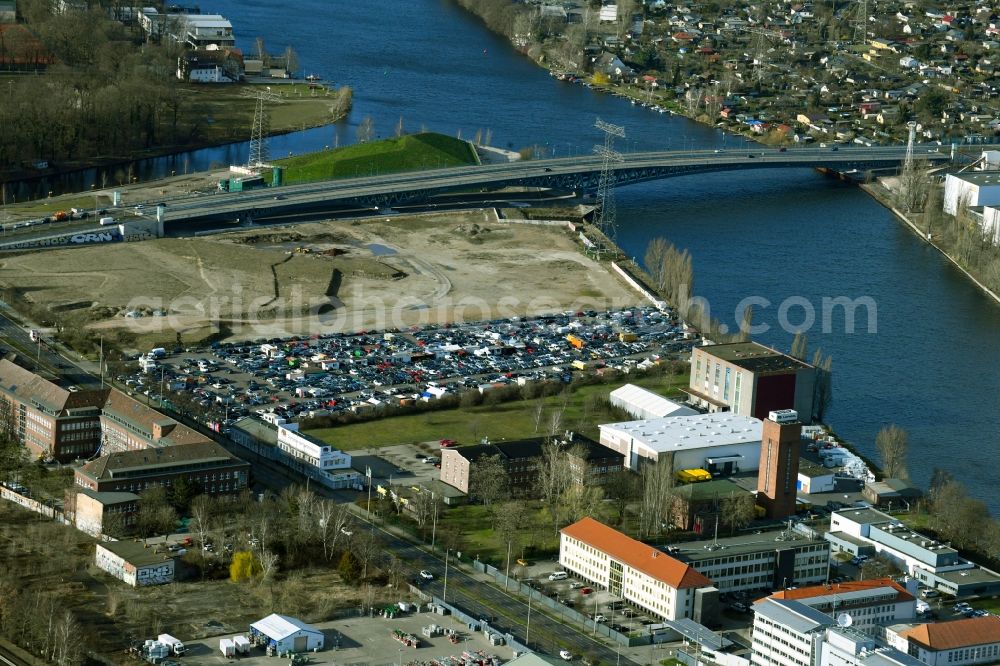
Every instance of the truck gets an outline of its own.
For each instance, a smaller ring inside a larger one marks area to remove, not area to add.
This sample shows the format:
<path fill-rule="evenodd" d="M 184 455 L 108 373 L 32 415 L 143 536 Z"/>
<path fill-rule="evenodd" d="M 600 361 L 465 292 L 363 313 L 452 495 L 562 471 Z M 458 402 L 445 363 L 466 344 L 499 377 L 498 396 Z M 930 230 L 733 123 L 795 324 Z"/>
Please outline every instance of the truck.
<path fill-rule="evenodd" d="M 180 656 L 184 654 L 186 649 L 182 641 L 168 634 L 160 634 L 157 639 L 157 642 L 167 645 L 175 656 Z"/>
<path fill-rule="evenodd" d="M 115 221 L 113 217 L 102 217 L 99 221 L 99 226 L 107 226 L 114 225 Z"/>
<path fill-rule="evenodd" d="M 40 330 L 32 329 L 29 332 L 29 337 L 32 342 L 39 342 L 41 338 Z"/>
<path fill-rule="evenodd" d="M 585 344 L 583 340 L 577 336 L 569 333 L 566 337 L 567 342 L 569 342 L 574 348 L 578 349 L 582 349 Z"/>
<path fill-rule="evenodd" d="M 159 347 L 161 348 L 154 348 L 149 352 L 148 356 L 154 359 L 161 359 L 165 357 L 167 353 L 165 348 Z"/>

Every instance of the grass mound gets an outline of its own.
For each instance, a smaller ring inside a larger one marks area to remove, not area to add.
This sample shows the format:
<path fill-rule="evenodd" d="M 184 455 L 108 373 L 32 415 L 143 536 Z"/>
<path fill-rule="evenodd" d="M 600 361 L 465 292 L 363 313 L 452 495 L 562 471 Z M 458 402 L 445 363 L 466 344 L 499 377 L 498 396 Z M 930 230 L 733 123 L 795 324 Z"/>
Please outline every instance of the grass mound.
<path fill-rule="evenodd" d="M 285 167 L 285 182 L 289 184 L 335 178 L 346 178 L 414 170 L 476 164 L 478 160 L 474 150 L 468 142 L 436 133 L 421 133 L 367 143 L 358 144 L 337 149 L 307 154 L 276 161 L 277 165 Z"/>

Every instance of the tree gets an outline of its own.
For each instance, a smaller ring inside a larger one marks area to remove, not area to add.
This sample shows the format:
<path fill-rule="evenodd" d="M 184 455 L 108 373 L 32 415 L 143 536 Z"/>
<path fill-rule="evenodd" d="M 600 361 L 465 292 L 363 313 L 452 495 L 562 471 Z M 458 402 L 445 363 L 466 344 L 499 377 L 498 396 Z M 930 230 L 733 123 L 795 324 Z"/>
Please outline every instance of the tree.
<path fill-rule="evenodd" d="M 189 526 L 197 535 L 199 543 L 205 543 L 207 534 L 212 528 L 211 524 L 216 506 L 216 502 L 211 496 L 205 495 L 200 495 L 191 502 L 191 520 Z"/>
<path fill-rule="evenodd" d="M 603 489 L 598 486 L 591 486 L 580 484 L 573 484 L 564 491 L 560 497 L 559 512 L 564 522 L 568 524 L 576 522 L 586 516 L 593 516 L 598 512 L 604 497 Z"/>
<path fill-rule="evenodd" d="M 936 490 L 932 506 L 932 526 L 943 539 L 948 540 L 957 547 L 964 548 L 974 547 L 989 517 L 989 511 L 983 502 L 970 498 L 964 486 L 959 481 L 948 481 Z"/>
<path fill-rule="evenodd" d="M 234 553 L 230 566 L 230 581 L 238 583 L 252 579 L 260 575 L 262 571 L 262 567 L 260 562 L 253 552 L 249 551 L 238 551 Z"/>
<path fill-rule="evenodd" d="M 909 475 L 907 470 L 906 461 L 908 453 L 908 435 L 906 431 L 898 426 L 893 424 L 882 427 L 876 436 L 875 444 L 880 456 L 884 475 L 888 478 L 908 479 Z"/>
<path fill-rule="evenodd" d="M 352 585 L 359 582 L 361 574 L 361 567 L 356 556 L 350 550 L 345 550 L 342 555 L 337 568 L 339 574 L 344 582 Z"/>
<path fill-rule="evenodd" d="M 154 487 L 139 494 L 140 499 L 137 520 L 137 530 L 140 536 L 144 538 L 158 534 L 166 534 L 172 532 L 177 523 L 177 513 L 168 503 L 166 493 L 163 487 Z"/>
<path fill-rule="evenodd" d="M 499 453 L 494 455 L 481 457 L 474 463 L 470 476 L 469 493 L 472 498 L 488 507 L 495 502 L 506 496 L 509 488 L 509 477 L 504 463 Z"/>
<path fill-rule="evenodd" d="M 347 507 L 331 500 L 325 499 L 317 502 L 315 514 L 318 526 L 317 534 L 322 545 L 325 559 L 329 560 L 333 555 L 340 537 L 351 521 L 351 514 Z"/>
<path fill-rule="evenodd" d="M 566 453 L 558 440 L 551 438 L 541 446 L 541 456 L 538 465 L 538 489 L 543 503 L 548 510 L 554 526 L 558 523 L 558 501 L 570 482 L 570 474 L 569 463 Z"/>
<path fill-rule="evenodd" d="M 812 363 L 815 368 L 814 392 L 812 408 L 813 412 L 812 416 L 814 421 L 823 422 L 827 410 L 833 399 L 832 378 L 832 357 L 823 355 L 821 349 L 817 349 L 814 354 Z"/>
<path fill-rule="evenodd" d="M 628 504 L 637 498 L 640 486 L 640 477 L 625 468 L 610 475 L 604 485 L 605 496 L 612 501 L 617 513 L 617 523 L 622 524 Z"/>
<path fill-rule="evenodd" d="M 517 547 L 523 543 L 525 525 L 529 524 L 530 515 L 528 506 L 523 501 L 517 500 L 504 502 L 496 505 L 494 521 L 496 534 L 500 537 L 501 543 L 508 545 L 511 551 L 516 551 Z"/>
<path fill-rule="evenodd" d="M 728 523 L 733 530 L 744 528 L 752 522 L 756 515 L 756 500 L 754 495 L 748 492 L 734 492 L 722 500 L 720 508 L 722 512 L 723 522 Z"/>
<path fill-rule="evenodd" d="M 185 476 L 181 476 L 174 480 L 169 490 L 168 497 L 168 502 L 178 513 L 182 515 L 187 513 L 194 498 L 201 493 L 201 485 Z"/>
<path fill-rule="evenodd" d="M 790 355 L 795 358 L 805 362 L 808 351 L 808 338 L 806 334 L 800 331 L 795 334 L 792 345 Z"/>
<path fill-rule="evenodd" d="M 877 556 L 873 558 L 865 561 L 860 568 L 861 580 L 881 578 L 895 576 L 901 573 L 898 567 L 890 560 L 883 556 Z"/>
<path fill-rule="evenodd" d="M 375 128 L 374 121 L 370 116 L 366 116 L 358 127 L 357 132 L 357 138 L 359 143 L 365 143 L 374 139 L 375 135 Z"/>
<path fill-rule="evenodd" d="M 642 487 L 639 530 L 642 535 L 647 537 L 661 532 L 664 520 L 673 501 L 673 495 L 674 479 L 672 469 L 673 463 L 671 455 L 655 463 L 645 462 L 641 469 L 640 475 Z"/>

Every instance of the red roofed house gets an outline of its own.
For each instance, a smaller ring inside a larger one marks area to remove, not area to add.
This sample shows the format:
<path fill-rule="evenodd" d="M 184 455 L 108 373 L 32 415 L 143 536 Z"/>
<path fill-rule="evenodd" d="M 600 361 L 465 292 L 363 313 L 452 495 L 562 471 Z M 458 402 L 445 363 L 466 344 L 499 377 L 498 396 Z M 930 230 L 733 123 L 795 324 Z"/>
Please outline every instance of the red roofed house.
<path fill-rule="evenodd" d="M 907 652 L 929 666 L 963 666 L 976 664 L 995 663 L 1000 661 L 1000 616 L 990 615 L 954 621 L 923 624 L 897 632 L 889 631 L 889 643 L 896 648 Z"/>
<path fill-rule="evenodd" d="M 713 623 L 718 608 L 718 591 L 709 579 L 690 566 L 653 547 L 631 538 L 591 518 L 587 517 L 561 530 L 559 563 L 574 575 L 608 590 L 613 594 L 653 615 L 668 620 L 690 618 L 703 624 Z"/>
<path fill-rule="evenodd" d="M 877 578 L 868 580 L 819 585 L 783 590 L 770 595 L 772 599 L 796 601 L 833 616 L 846 613 L 852 617 L 852 627 L 869 634 L 881 637 L 881 628 L 887 625 L 910 621 L 916 617 L 916 599 L 910 591 L 889 578 Z"/>

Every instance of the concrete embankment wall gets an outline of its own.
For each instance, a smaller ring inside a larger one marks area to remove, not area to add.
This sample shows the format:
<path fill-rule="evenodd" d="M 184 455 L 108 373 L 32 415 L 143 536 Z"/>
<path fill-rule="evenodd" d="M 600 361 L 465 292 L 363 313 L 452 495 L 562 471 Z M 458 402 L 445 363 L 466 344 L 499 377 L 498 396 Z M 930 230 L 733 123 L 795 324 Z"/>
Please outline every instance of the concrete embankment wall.
<path fill-rule="evenodd" d="M 616 262 L 611 263 L 613 271 L 619 275 L 626 283 L 657 307 L 662 309 L 667 307 L 667 303 L 655 294 L 635 276 L 628 269 L 623 267 Z"/>
<path fill-rule="evenodd" d="M 903 222 L 922 240 L 936 249 L 954 266 L 960 271 L 982 291 L 1000 305 L 1000 294 L 990 289 L 959 264 L 957 260 L 936 244 L 933 239 L 928 237 L 925 231 L 920 229 L 908 216 L 894 207 L 884 192 L 880 191 L 881 186 L 876 187 L 869 184 L 862 184 L 861 187 L 877 201 L 894 214 L 899 220 Z"/>

